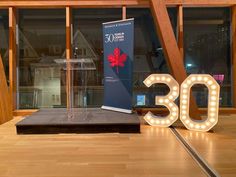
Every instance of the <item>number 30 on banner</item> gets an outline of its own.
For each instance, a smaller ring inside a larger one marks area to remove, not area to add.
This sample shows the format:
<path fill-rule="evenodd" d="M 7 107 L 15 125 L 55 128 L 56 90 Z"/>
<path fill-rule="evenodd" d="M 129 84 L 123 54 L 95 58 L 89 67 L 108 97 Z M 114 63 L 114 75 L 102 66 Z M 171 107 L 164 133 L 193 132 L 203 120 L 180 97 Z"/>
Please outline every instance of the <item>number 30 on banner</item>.
<path fill-rule="evenodd" d="M 193 74 L 186 78 L 181 85 L 180 91 L 179 90 L 179 85 L 175 79 L 171 75 L 167 74 L 152 74 L 144 80 L 144 84 L 148 87 L 152 85 L 157 83 L 161 83 L 165 84 L 169 87 L 170 91 L 167 95 L 163 96 L 156 96 L 155 101 L 156 105 L 161 105 L 167 107 L 170 113 L 166 117 L 156 116 L 149 112 L 144 116 L 145 121 L 149 123 L 149 124 L 153 126 L 168 127 L 174 123 L 180 115 L 180 119 L 187 129 L 191 130 L 200 131 L 208 131 L 215 126 L 218 121 L 219 97 L 220 87 L 213 77 L 207 74 Z M 208 111 L 207 118 L 203 120 L 196 120 L 192 119 L 189 115 L 189 109 L 190 91 L 193 85 L 200 84 L 205 85 L 208 89 Z M 180 112 L 178 107 L 174 102 L 179 95 L 179 91 L 180 93 Z"/>

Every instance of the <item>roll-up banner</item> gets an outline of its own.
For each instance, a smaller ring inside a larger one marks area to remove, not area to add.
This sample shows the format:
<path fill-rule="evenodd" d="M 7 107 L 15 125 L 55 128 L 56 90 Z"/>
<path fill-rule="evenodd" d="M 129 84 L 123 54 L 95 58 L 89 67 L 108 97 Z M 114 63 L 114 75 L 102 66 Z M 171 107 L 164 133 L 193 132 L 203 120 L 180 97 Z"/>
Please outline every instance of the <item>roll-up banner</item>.
<path fill-rule="evenodd" d="M 116 21 L 111 22 L 103 23 L 103 36 L 104 58 L 104 104 L 101 108 L 111 110 L 127 113 L 132 113 L 132 79 L 133 61 L 134 39 L 134 19 L 128 19 L 124 20 Z"/>

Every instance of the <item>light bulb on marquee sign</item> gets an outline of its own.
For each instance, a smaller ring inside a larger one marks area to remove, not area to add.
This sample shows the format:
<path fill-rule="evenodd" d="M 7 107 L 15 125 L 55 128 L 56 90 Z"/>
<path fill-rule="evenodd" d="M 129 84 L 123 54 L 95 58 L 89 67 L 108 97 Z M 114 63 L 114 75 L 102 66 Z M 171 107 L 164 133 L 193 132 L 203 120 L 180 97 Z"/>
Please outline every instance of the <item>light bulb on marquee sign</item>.
<path fill-rule="evenodd" d="M 148 87 L 152 85 L 157 83 L 161 83 L 165 84 L 169 87 L 170 91 L 167 95 L 163 96 L 156 96 L 155 101 L 156 105 L 161 105 L 167 107 L 170 112 L 168 116 L 164 117 L 156 116 L 149 112 L 144 116 L 146 122 L 153 126 L 168 127 L 174 123 L 178 118 L 179 114 L 180 119 L 187 129 L 191 130 L 200 131 L 208 131 L 215 126 L 218 121 L 219 99 L 220 86 L 211 75 L 205 74 L 193 74 L 187 77 L 181 85 L 180 94 L 180 114 L 179 113 L 179 108 L 174 102 L 179 95 L 179 85 L 175 79 L 171 75 L 167 74 L 152 74 L 144 80 L 144 84 Z M 203 120 L 194 120 L 189 117 L 189 109 L 190 91 L 193 85 L 200 84 L 205 85 L 208 89 L 208 111 L 207 118 Z"/>

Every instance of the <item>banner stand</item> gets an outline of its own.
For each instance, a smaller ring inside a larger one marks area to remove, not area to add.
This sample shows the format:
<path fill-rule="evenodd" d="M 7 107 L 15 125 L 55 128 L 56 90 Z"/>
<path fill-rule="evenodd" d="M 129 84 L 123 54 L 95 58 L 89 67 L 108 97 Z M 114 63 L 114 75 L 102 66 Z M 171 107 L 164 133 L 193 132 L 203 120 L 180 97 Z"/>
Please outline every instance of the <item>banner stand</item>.
<path fill-rule="evenodd" d="M 119 112 L 131 114 L 133 109 L 132 104 L 133 80 L 133 69 L 134 47 L 134 19 L 129 19 L 109 22 L 103 23 L 103 45 L 104 53 L 103 51 L 104 59 L 104 102 L 101 108 L 104 109 Z"/>

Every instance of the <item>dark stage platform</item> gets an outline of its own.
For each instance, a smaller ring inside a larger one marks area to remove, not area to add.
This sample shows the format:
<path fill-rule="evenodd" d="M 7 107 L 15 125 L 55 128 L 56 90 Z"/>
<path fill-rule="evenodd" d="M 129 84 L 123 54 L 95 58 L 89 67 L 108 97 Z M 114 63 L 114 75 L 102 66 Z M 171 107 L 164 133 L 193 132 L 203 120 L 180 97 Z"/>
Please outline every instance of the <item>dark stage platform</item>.
<path fill-rule="evenodd" d="M 76 109 L 74 119 L 68 120 L 67 116 L 66 109 L 60 108 L 53 108 L 51 109 L 41 109 L 40 111 L 33 114 L 27 117 L 21 121 L 16 124 L 17 134 L 46 134 L 69 133 L 110 133 L 114 132 L 125 133 L 140 133 L 140 121 L 137 114 L 129 114 L 121 113 L 99 109 L 87 109 L 87 112 L 83 111 L 80 109 Z"/>

